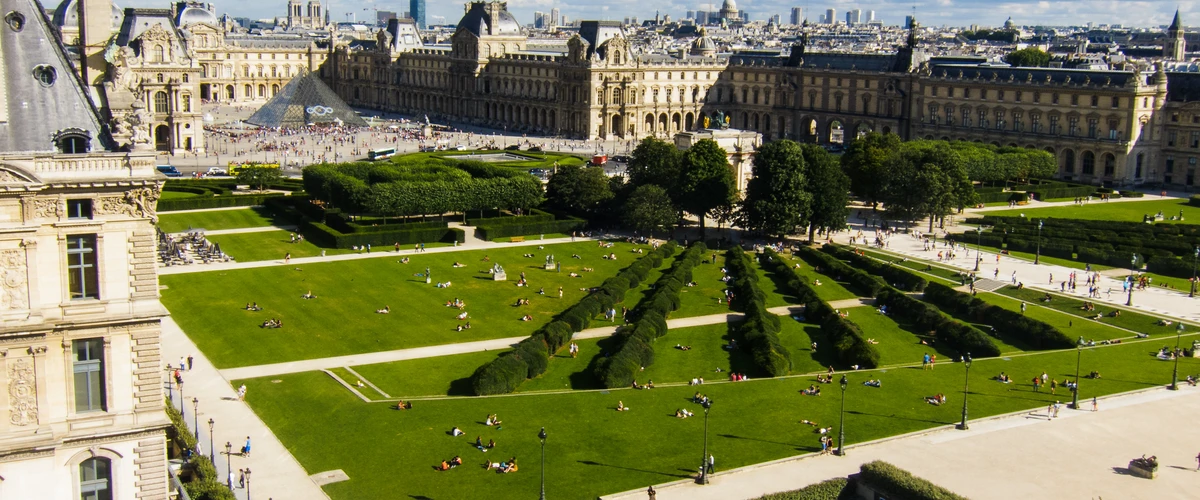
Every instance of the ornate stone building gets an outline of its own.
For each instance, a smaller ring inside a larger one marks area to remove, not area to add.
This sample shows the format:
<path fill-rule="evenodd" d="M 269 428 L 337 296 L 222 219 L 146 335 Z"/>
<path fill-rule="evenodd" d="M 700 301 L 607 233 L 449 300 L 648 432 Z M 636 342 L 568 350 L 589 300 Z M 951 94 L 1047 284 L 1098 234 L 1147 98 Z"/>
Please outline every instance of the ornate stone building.
<path fill-rule="evenodd" d="M 59 500 L 87 498 L 168 499 L 168 481 L 165 428 L 170 424 L 163 410 L 162 363 L 159 351 L 160 319 L 167 313 L 158 300 L 155 254 L 154 207 L 162 186 L 148 141 L 133 152 L 117 152 L 115 143 L 38 3 L 31 0 L 0 0 L 5 16 L 0 39 L 0 155 L 0 327 L 0 465 L 0 497 Z M 150 121 L 138 124 L 135 136 L 148 137 Z"/>

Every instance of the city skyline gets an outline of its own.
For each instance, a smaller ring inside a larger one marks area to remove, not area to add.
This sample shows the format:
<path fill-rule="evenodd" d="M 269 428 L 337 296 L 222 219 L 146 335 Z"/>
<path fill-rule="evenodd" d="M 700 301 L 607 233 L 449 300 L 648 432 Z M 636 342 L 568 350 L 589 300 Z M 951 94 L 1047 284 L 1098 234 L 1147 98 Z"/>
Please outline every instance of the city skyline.
<path fill-rule="evenodd" d="M 775 14 L 789 22 L 792 8 L 801 7 L 810 23 L 816 23 L 828 8 L 839 12 L 839 22 L 845 23 L 844 13 L 850 10 L 875 11 L 876 19 L 887 25 L 902 25 L 906 16 L 911 14 L 915 5 L 917 18 L 926 26 L 1000 26 L 1011 16 L 1016 25 L 1073 26 L 1112 24 L 1141 28 L 1155 28 L 1169 24 L 1177 7 L 1185 20 L 1192 18 L 1200 19 L 1200 0 L 1174 2 L 1151 0 L 1130 2 L 1077 0 L 1073 1 L 1017 0 L 996 3 L 977 0 L 925 0 L 909 3 L 886 0 L 860 2 L 841 0 L 825 0 L 820 2 L 785 0 L 738 1 L 739 9 L 748 13 L 751 21 L 765 21 Z M 653 19 L 656 13 L 682 20 L 688 10 L 719 10 L 720 1 L 696 3 L 660 0 L 648 2 L 617 1 L 602 5 L 551 0 L 509 0 L 509 9 L 523 25 L 532 24 L 535 11 L 549 12 L 554 7 L 571 19 L 594 20 L 618 20 L 633 16 L 640 20 Z M 375 19 L 375 11 L 392 11 L 401 14 L 409 10 L 408 0 L 364 1 L 335 0 L 323 2 L 333 22 L 351 21 L 366 22 Z M 214 1 L 218 14 L 262 20 L 286 15 L 286 1 L 249 4 Z M 441 19 L 454 24 L 463 14 L 462 2 L 429 4 L 426 14 L 429 25 Z M 166 8 L 170 2 L 158 0 L 133 0 L 117 3 L 122 7 Z M 53 9 L 58 3 L 46 3 L 44 7 Z"/>

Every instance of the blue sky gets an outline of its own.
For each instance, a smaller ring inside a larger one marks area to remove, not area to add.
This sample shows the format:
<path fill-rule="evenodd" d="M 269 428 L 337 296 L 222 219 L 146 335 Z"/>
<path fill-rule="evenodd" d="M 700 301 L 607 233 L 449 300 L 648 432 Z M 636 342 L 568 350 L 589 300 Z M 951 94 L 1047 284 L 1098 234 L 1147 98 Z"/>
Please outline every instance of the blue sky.
<path fill-rule="evenodd" d="M 1000 25 L 1010 16 L 1019 24 L 1040 24 L 1057 25 L 1095 23 L 1121 23 L 1126 25 L 1149 27 L 1168 24 L 1176 7 L 1180 7 L 1186 24 L 1200 25 L 1200 0 L 1175 1 L 1145 0 L 1140 1 L 1100 0 L 937 0 L 898 1 L 886 0 L 862 1 L 840 0 L 742 0 L 737 2 L 739 9 L 747 11 L 752 19 L 765 19 L 773 14 L 780 14 L 786 23 L 792 7 L 806 8 L 810 20 L 815 21 L 829 8 L 837 9 L 839 19 L 849 9 L 875 10 L 877 18 L 888 24 L 900 24 L 916 5 L 917 18 L 927 25 L 967 26 L 971 24 Z M 523 24 L 531 23 L 535 10 L 548 12 L 555 7 L 572 19 L 620 19 L 634 15 L 640 19 L 653 18 L 656 11 L 679 18 L 688 10 L 709 10 L 708 3 L 677 0 L 611 0 L 600 2 L 581 0 L 509 0 L 509 8 Z M 324 0 L 333 18 L 340 21 L 348 19 L 347 13 L 352 13 L 360 20 L 374 17 L 374 10 L 408 11 L 408 1 L 382 0 Z M 256 18 L 282 16 L 286 9 L 286 0 L 247 2 L 216 0 L 217 12 Z M 426 0 L 428 16 L 443 16 L 449 24 L 455 22 L 463 13 L 463 1 Z M 123 7 L 168 7 L 167 1 L 143 0 L 117 1 Z M 720 9 L 720 0 L 714 0 L 712 10 Z"/>

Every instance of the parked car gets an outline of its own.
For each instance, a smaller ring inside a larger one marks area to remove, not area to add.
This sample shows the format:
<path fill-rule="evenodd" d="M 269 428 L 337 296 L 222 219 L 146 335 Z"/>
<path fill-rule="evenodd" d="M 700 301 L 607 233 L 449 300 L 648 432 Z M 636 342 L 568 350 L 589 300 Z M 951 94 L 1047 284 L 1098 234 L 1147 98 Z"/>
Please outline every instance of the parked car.
<path fill-rule="evenodd" d="M 229 174 L 227 170 L 223 168 L 217 167 L 210 167 L 207 171 L 205 175 L 208 176 L 228 176 Z"/>
<path fill-rule="evenodd" d="M 467 149 L 466 146 L 460 144 L 453 147 L 454 150 L 460 151 L 464 151 Z"/>
<path fill-rule="evenodd" d="M 172 165 L 159 165 L 155 168 L 161 173 L 162 173 L 168 177 L 182 177 L 182 173 L 178 169 Z"/>

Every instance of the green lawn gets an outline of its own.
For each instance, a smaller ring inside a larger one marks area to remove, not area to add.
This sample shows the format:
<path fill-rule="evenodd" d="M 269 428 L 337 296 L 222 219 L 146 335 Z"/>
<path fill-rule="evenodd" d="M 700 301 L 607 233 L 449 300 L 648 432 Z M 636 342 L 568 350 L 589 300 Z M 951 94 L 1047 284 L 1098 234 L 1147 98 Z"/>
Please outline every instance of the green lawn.
<path fill-rule="evenodd" d="M 323 250 L 329 255 L 352 253 L 351 249 L 321 248 L 307 240 L 295 243 L 291 242 L 290 236 L 295 233 L 284 230 L 261 232 L 227 234 L 211 236 L 207 238 L 210 242 L 219 244 L 223 252 L 241 262 L 273 260 L 282 261 L 288 253 L 294 258 L 319 256 Z M 444 246 L 444 244 L 430 244 L 430 246 Z"/>
<path fill-rule="evenodd" d="M 496 350 L 417 359 L 351 367 L 380 389 L 394 398 L 403 398 L 429 396 L 466 396 L 472 394 L 469 377 L 475 370 L 507 350 Z M 375 392 L 367 388 L 373 396 Z"/>
<path fill-rule="evenodd" d="M 910 330 L 911 326 L 907 321 L 896 322 L 897 318 L 879 313 L 874 307 L 867 306 L 847 309 L 842 311 L 849 313 L 847 319 L 857 324 L 868 339 L 873 339 L 879 343 L 874 346 L 880 353 L 880 366 L 920 363 L 924 354 L 938 355 L 947 361 L 951 353 L 940 353 L 930 346 L 921 344 L 921 340 L 931 338 L 923 333 L 920 337 L 915 332 Z"/>
<path fill-rule="evenodd" d="M 320 372 L 247 380 L 250 405 L 310 473 L 342 468 L 352 479 L 323 487 L 333 499 L 382 498 L 476 498 L 483 491 L 496 500 L 526 498 L 537 494 L 540 475 L 538 429 L 546 427 L 547 497 L 581 499 L 683 478 L 693 474 L 701 445 L 704 421 L 700 407 L 688 401 L 697 389 L 714 399 L 709 422 L 709 449 L 723 470 L 818 450 L 818 435 L 802 419 L 829 425 L 837 423 L 840 398 L 835 385 L 824 385 L 824 396 L 802 396 L 798 391 L 814 383 L 812 376 L 661 388 L 650 390 L 575 391 L 566 393 L 417 401 L 411 411 L 391 410 L 386 403 L 366 404 Z M 945 362 L 931 372 L 908 368 L 849 373 L 850 385 L 845 396 L 847 442 L 854 443 L 955 423 L 961 416 L 963 372 L 961 364 Z M 1068 350 L 977 360 L 971 371 L 971 416 L 975 418 L 1021 410 L 1041 411 L 1054 400 L 1069 401 L 1069 393 L 1034 392 L 1026 380 L 1045 371 L 1059 381 L 1075 374 L 1076 352 Z M 1082 351 L 1080 372 L 1101 371 L 1103 379 L 1081 381 L 1082 402 L 1093 396 L 1166 385 L 1172 365 L 1153 358 L 1157 340 L 1086 349 Z M 498 474 L 478 466 L 485 460 L 499 462 L 516 456 L 521 468 L 516 474 Z M 432 470 L 434 465 L 455 456 L 462 456 L 466 465 L 445 473 Z M 497 447 L 484 455 L 470 445 L 476 436 L 497 441 Z M 923 397 L 944 392 L 950 401 L 940 408 L 926 404 Z M 505 422 L 500 430 L 480 425 L 486 415 L 496 413 Z M 1182 359 L 1181 374 L 1200 372 L 1200 359 Z M 1003 385 L 990 379 L 1003 370 L 1018 382 Z M 681 407 L 699 414 L 687 420 L 672 415 Z M 860 383 L 869 378 L 881 379 L 883 388 L 867 388 Z M 447 435 L 453 425 L 467 433 L 457 438 Z M 612 411 L 621 400 L 631 411 Z M 895 346 L 886 341 L 880 346 L 889 350 Z"/>
<path fill-rule="evenodd" d="M 1036 300 L 1026 301 L 1027 309 L 1025 315 L 1044 322 L 1056 328 L 1072 339 L 1080 337 L 1089 340 L 1108 340 L 1135 337 L 1130 332 L 1109 326 L 1101 322 L 1092 321 L 1046 307 L 1040 307 L 1046 303 Z M 997 294 L 985 294 L 983 297 L 985 301 L 1015 312 L 1020 312 L 1020 300 L 1010 298 Z M 996 325 L 1001 338 L 1019 345 L 1019 340 L 1010 340 L 1003 325 Z"/>
<path fill-rule="evenodd" d="M 544 252 L 528 247 L 421 255 L 409 253 L 399 254 L 411 258 L 410 264 L 399 264 L 399 257 L 162 276 L 163 301 L 179 323 L 216 366 L 223 368 L 496 338 L 525 336 L 549 321 L 551 317 L 586 294 L 579 289 L 596 286 L 633 261 L 628 252 L 632 245 L 620 243 L 613 249 L 600 249 L 592 241 L 549 246 Z M 444 305 L 456 297 L 465 301 L 473 328 L 456 332 L 458 310 Z M 561 274 L 541 269 L 545 252 L 554 252 L 563 262 Z M 485 271 L 494 263 L 506 265 L 510 280 L 496 283 Z M 415 276 L 429 266 L 435 282 L 450 281 L 452 288 L 438 289 Z M 258 326 L 268 318 L 283 319 L 283 329 L 262 329 Z M 515 287 L 519 272 L 528 272 L 529 288 Z M 252 313 L 242 310 L 247 302 L 256 302 L 266 310 Z M 615 261 L 601 259 L 600 255 L 614 251 L 623 257 Z M 530 298 L 533 304 L 517 308 L 514 304 L 518 298 Z M 383 306 L 392 306 L 392 314 L 375 314 Z M 300 297 L 310 290 L 318 299 L 306 300 Z M 519 321 L 525 313 L 534 316 L 534 321 Z M 564 287 L 564 300 L 557 297 L 558 286 Z M 454 269 L 453 262 L 465 263 L 467 267 Z M 537 295 L 538 287 L 545 287 L 546 295 Z M 480 262 L 484 255 L 490 255 L 490 263 Z M 581 278 L 569 278 L 569 272 L 577 272 Z M 521 256 L 530 252 L 537 254 L 533 259 Z M 584 267 L 594 268 L 595 272 L 583 272 Z M 580 260 L 567 257 L 578 253 Z"/>
<path fill-rule="evenodd" d="M 1156 196 L 1145 196 L 1144 201 L 1124 202 L 1111 202 L 1107 203 L 1094 200 L 1090 203 L 1080 206 L 1073 205 L 1039 208 L 1022 208 L 1009 210 L 980 212 L 980 215 L 1009 216 L 1024 216 L 1030 218 L 1055 218 L 1141 222 L 1143 215 L 1153 215 L 1162 210 L 1164 217 L 1178 216 L 1182 209 L 1185 220 L 1182 223 L 1193 224 L 1200 224 L 1200 207 L 1189 206 L 1187 200 L 1175 199 L 1162 199 Z"/>
<path fill-rule="evenodd" d="M 170 200 L 177 199 L 192 198 L 198 196 L 197 194 L 187 192 L 173 191 L 167 191 L 162 191 L 159 200 Z"/>
<path fill-rule="evenodd" d="M 292 222 L 279 220 L 270 214 L 268 209 L 261 207 L 246 207 L 241 209 L 198 212 L 178 213 L 167 212 L 160 214 L 158 227 L 165 232 L 170 233 L 183 232 L 192 229 L 220 230 L 257 227 L 285 224 Z"/>
<path fill-rule="evenodd" d="M 816 272 L 811 263 L 789 253 L 790 254 L 779 254 L 793 269 L 797 275 L 813 288 L 820 299 L 826 302 L 857 298 L 857 294 L 848 289 L 846 282 L 839 282 L 828 275 Z M 817 279 L 821 282 L 821 286 L 813 286 Z M 774 282 L 774 286 L 782 286 L 786 283 Z M 800 268 L 794 268 L 795 264 L 801 264 Z M 775 276 L 771 276 L 772 281 L 777 280 Z"/>
<path fill-rule="evenodd" d="M 1174 334 L 1174 326 L 1158 326 L 1159 318 L 1127 310 L 1121 310 L 1121 315 L 1114 317 L 1109 314 L 1117 309 L 1102 303 L 1096 304 L 1095 311 L 1090 312 L 1083 310 L 1084 301 L 1055 294 L 1050 302 L 1042 302 L 1046 292 L 1027 289 L 1018 290 L 1014 287 L 1009 286 L 996 291 L 996 293 L 1020 300 L 1075 317 L 1082 318 L 1087 322 L 1114 326 L 1137 332 L 1154 335 L 1169 334 Z M 1097 321 L 1092 320 L 1097 313 L 1103 314 L 1103 318 Z M 1133 335 L 1127 332 L 1122 332 L 1122 337 L 1128 337 Z M 1134 299 L 1138 299 L 1138 292 L 1134 291 Z M 1077 318 L 1073 323 L 1080 324 Z"/>

